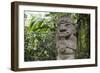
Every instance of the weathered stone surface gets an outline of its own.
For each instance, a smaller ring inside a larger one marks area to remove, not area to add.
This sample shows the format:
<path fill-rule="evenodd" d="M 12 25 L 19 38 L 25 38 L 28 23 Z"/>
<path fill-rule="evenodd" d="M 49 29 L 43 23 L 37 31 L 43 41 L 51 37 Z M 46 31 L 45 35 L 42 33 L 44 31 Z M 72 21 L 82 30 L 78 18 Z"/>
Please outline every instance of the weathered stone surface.
<path fill-rule="evenodd" d="M 72 21 L 69 17 L 65 16 L 64 16 L 62 17 L 58 20 L 58 23 L 57 34 L 56 39 L 57 37 L 56 45 L 58 54 L 57 59 L 59 60 L 70 59 L 74 59 L 75 58 L 76 44 L 77 46 L 76 42 L 77 44 L 76 36 L 74 34 L 76 30 L 74 24 L 73 26 Z"/>

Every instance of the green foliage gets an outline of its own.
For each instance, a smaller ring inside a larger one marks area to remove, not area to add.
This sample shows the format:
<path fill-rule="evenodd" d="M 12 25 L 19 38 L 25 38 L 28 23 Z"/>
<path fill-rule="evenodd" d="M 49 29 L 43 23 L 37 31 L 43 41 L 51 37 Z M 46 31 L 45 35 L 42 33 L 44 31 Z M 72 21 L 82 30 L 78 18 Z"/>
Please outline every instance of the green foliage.
<path fill-rule="evenodd" d="M 24 43 L 25 49 L 25 54 L 24 52 L 25 57 L 25 61 L 29 61 L 42 60 L 55 60 L 56 58 L 57 53 L 56 49 L 55 38 L 55 31 L 53 30 L 54 28 L 51 23 L 51 25 L 47 24 L 49 23 L 49 20 L 45 19 L 41 19 L 39 18 L 35 19 L 34 16 L 30 22 L 29 26 L 27 27 L 26 25 L 24 30 L 25 32 L 25 36 L 24 34 L 25 41 L 25 45 Z"/>
<path fill-rule="evenodd" d="M 90 15 L 88 14 L 81 14 L 80 16 L 79 14 L 79 19 L 81 19 L 80 23 L 81 21 L 80 26 L 81 24 L 80 31 L 77 33 L 79 33 L 78 36 L 77 40 L 78 38 L 77 46 L 77 51 L 76 58 L 82 59 L 85 58 L 90 58 Z"/>
<path fill-rule="evenodd" d="M 29 42 L 24 45 L 28 44 L 29 45 L 25 47 L 28 49 L 25 49 L 25 57 L 26 55 L 25 59 L 26 61 L 41 60 L 52 60 L 56 59 L 56 56 L 57 52 L 56 54 L 55 41 L 55 37 L 53 33 L 45 33 L 47 34 L 43 33 L 45 34 L 41 33 L 43 34 L 39 33 L 32 33 L 28 35 L 26 36 L 29 36 L 30 35 Z"/>

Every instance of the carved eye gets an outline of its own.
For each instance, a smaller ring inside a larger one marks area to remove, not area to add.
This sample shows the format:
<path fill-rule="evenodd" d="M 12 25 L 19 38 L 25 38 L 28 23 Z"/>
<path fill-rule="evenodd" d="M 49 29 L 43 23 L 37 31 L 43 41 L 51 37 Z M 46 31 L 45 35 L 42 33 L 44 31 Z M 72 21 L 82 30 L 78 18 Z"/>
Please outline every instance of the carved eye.
<path fill-rule="evenodd" d="M 65 24 L 67 22 L 63 20 L 59 22 L 61 23 L 59 24 Z"/>
<path fill-rule="evenodd" d="M 65 22 L 60 22 L 60 24 L 63 24 Z"/>
<path fill-rule="evenodd" d="M 67 24 L 64 25 L 66 26 L 71 25 L 69 24 L 71 23 L 67 23 Z"/>

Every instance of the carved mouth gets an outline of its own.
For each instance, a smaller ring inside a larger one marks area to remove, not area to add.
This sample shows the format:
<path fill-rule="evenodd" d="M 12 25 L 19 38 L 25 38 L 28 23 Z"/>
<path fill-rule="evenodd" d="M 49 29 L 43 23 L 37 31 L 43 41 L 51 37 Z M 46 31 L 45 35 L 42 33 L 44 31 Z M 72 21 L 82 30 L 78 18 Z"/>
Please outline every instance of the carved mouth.
<path fill-rule="evenodd" d="M 63 29 L 61 30 L 59 31 L 61 32 L 65 32 L 67 30 Z"/>

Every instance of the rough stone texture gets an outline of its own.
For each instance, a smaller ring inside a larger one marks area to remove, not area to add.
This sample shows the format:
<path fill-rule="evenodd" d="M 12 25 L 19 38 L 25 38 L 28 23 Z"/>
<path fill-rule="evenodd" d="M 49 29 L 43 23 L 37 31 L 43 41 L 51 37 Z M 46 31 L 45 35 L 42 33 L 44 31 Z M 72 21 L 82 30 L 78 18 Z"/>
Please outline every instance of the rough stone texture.
<path fill-rule="evenodd" d="M 77 44 L 76 36 L 74 35 L 76 30 L 74 25 L 72 24 L 72 20 L 68 17 L 66 16 L 61 17 L 58 21 L 57 33 L 56 37 L 57 37 L 56 45 L 58 54 L 57 59 L 60 60 L 70 59 L 74 59 L 75 58 L 76 44 L 77 46 L 76 42 Z"/>

